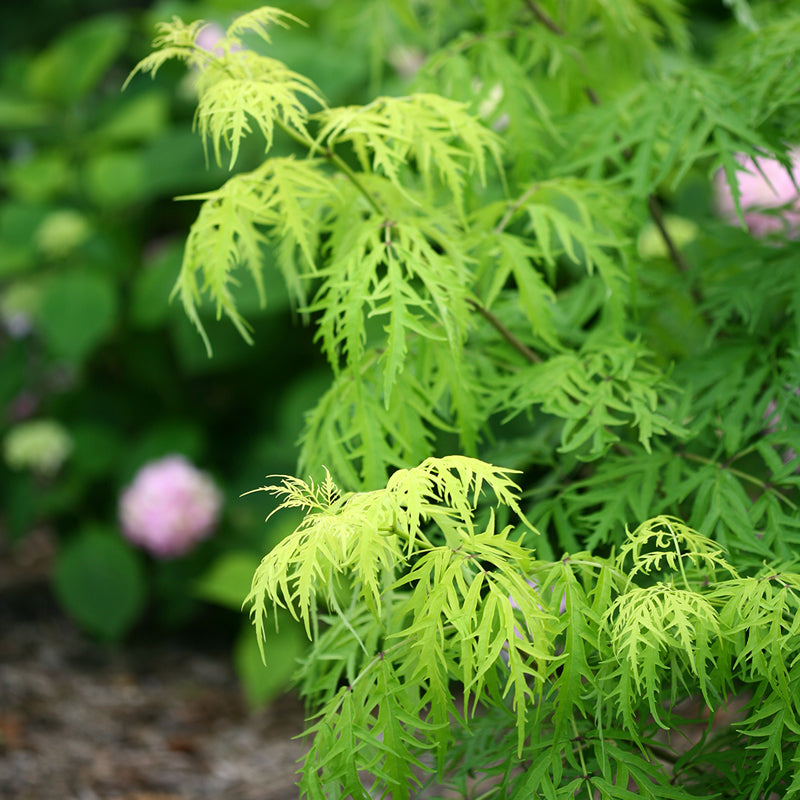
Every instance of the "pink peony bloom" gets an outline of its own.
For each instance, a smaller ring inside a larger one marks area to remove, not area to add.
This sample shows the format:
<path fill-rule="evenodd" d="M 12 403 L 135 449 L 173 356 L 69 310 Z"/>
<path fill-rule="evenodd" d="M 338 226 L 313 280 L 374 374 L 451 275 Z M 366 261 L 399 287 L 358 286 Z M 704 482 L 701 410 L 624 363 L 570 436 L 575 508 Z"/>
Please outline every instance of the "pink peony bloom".
<path fill-rule="evenodd" d="M 199 471 L 181 455 L 171 455 L 145 465 L 137 474 L 132 484 L 123 491 L 119 506 L 119 515 L 123 533 L 128 540 L 160 558 L 169 558 L 183 555 L 194 547 L 196 543 L 210 536 L 218 520 L 222 502 L 222 495 L 209 476 Z"/>
<path fill-rule="evenodd" d="M 737 173 L 738 185 L 741 194 L 740 201 L 745 221 L 752 235 L 761 236 L 788 228 L 793 234 L 800 230 L 800 197 L 792 179 L 792 174 L 800 185 L 800 149 L 795 149 L 790 152 L 793 167 L 791 175 L 778 161 L 766 157 L 757 159 L 757 163 L 741 154 L 736 157 L 743 169 Z M 716 206 L 720 215 L 732 224 L 738 224 L 733 198 L 724 172 L 720 169 L 714 179 Z M 779 215 L 760 213 L 764 210 L 783 206 L 789 203 L 794 204 Z"/>

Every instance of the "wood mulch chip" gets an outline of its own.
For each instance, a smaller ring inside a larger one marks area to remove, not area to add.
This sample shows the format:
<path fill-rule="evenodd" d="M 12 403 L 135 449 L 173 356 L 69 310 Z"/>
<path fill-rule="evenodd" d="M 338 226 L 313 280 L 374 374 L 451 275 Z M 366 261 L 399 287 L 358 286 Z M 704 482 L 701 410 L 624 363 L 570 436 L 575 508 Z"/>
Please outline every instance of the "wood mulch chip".
<path fill-rule="evenodd" d="M 302 730 L 303 712 L 298 699 L 285 696 L 264 710 L 254 711 L 247 709 L 232 668 L 229 644 L 208 642 L 161 642 L 112 648 L 90 640 L 59 612 L 44 582 L 0 586 L 0 800 L 296 800 L 295 772 L 304 747 L 295 737 Z"/>

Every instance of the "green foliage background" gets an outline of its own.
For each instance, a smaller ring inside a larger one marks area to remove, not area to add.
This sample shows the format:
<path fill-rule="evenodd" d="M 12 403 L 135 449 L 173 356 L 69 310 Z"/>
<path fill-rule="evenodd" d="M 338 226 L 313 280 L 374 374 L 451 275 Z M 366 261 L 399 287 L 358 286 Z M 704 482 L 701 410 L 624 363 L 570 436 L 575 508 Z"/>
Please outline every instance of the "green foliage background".
<path fill-rule="evenodd" d="M 267 470 L 293 471 L 303 408 L 311 404 L 325 376 L 308 331 L 294 327 L 288 292 L 277 276 L 264 282 L 271 301 L 265 310 L 243 292 L 236 298 L 247 312 L 257 340 L 250 347 L 233 331 L 216 329 L 214 360 L 210 360 L 180 308 L 168 299 L 180 267 L 185 235 L 196 210 L 174 196 L 207 190 L 223 180 L 227 172 L 209 165 L 191 124 L 196 89 L 180 70 L 165 70 L 158 85 L 142 81 L 121 92 L 126 76 L 148 49 L 155 21 L 176 12 L 230 19 L 230 4 L 215 2 L 134 10 L 130 4 L 61 4 L 18 6 L 9 11 L 0 66 L 0 313 L 7 324 L 0 325 L 0 442 L 27 420 L 57 421 L 71 441 L 72 450 L 58 473 L 16 469 L 0 458 L 0 530 L 3 558 L 36 542 L 29 532 L 48 530 L 56 550 L 52 585 L 62 606 L 88 633 L 112 641 L 153 631 L 170 636 L 184 629 L 220 641 L 230 647 L 251 700 L 262 703 L 283 687 L 303 646 L 299 628 L 285 625 L 282 666 L 266 672 L 240 608 L 261 553 L 283 533 L 263 530 L 263 510 L 254 499 L 239 499 Z M 145 462 L 173 452 L 182 453 L 212 475 L 225 494 L 223 517 L 216 535 L 183 559 L 163 562 L 149 559 L 122 539 L 117 522 L 118 495 Z M 239 160 L 245 169 L 258 163 L 259 146 L 245 144 Z M 20 335 L 11 327 L 18 318 L 27 321 Z M 214 312 L 201 312 L 210 324 Z"/>

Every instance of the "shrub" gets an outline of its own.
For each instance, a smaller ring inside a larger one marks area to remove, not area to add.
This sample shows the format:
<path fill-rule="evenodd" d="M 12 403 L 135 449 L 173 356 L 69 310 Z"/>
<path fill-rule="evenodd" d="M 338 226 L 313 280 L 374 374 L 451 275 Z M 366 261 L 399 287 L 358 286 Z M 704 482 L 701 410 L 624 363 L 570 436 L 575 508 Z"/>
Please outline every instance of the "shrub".
<path fill-rule="evenodd" d="M 197 127 L 211 159 L 233 169 L 246 142 L 257 141 L 266 158 L 206 193 L 191 228 L 176 289 L 192 323 L 211 345 L 200 312 L 209 303 L 249 337 L 244 311 L 233 290 L 244 280 L 268 304 L 267 276 L 280 274 L 299 313 L 311 319 L 331 373 L 330 385 L 306 417 L 297 478 L 281 477 L 264 487 L 283 508 L 305 512 L 298 526 L 263 558 L 248 599 L 265 658 L 274 652 L 266 622 L 272 608 L 287 609 L 314 642 L 298 676 L 313 715 L 300 786 L 308 797 L 433 797 L 445 787 L 463 797 L 787 797 L 798 795 L 798 542 L 798 297 L 797 242 L 779 228 L 762 239 L 746 231 L 743 166 L 770 158 L 788 172 L 799 133 L 800 19 L 790 3 L 729 3 L 735 15 L 697 55 L 688 8 L 674 1 L 450 3 L 337 3 L 333 18 L 361 14 L 352 43 L 374 36 L 373 94 L 362 104 L 328 105 L 321 88 L 269 50 L 293 15 L 269 7 L 241 16 L 210 53 L 195 42 L 203 23 L 167 22 L 137 71 L 153 73 L 176 58 L 198 73 Z M 425 56 L 409 86 L 384 85 L 380 57 L 391 44 Z M 738 224 L 714 217 L 713 184 L 721 170 Z M 705 711 L 698 730 L 682 711 L 697 698 Z M 735 726 L 719 722 L 733 698 L 744 707 Z"/>

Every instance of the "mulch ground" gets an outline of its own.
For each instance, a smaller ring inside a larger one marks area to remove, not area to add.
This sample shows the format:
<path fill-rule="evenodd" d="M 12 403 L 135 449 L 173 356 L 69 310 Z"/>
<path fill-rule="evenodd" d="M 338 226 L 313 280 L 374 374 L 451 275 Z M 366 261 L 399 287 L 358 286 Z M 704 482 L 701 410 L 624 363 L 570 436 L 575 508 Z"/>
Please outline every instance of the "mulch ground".
<path fill-rule="evenodd" d="M 45 580 L 0 581 L 0 800 L 296 800 L 295 772 L 304 747 L 295 737 L 302 729 L 303 711 L 297 699 L 287 695 L 263 710 L 253 711 L 246 706 L 231 665 L 229 644 L 196 637 L 189 641 L 137 644 L 114 648 L 92 641 L 61 615 Z"/>

